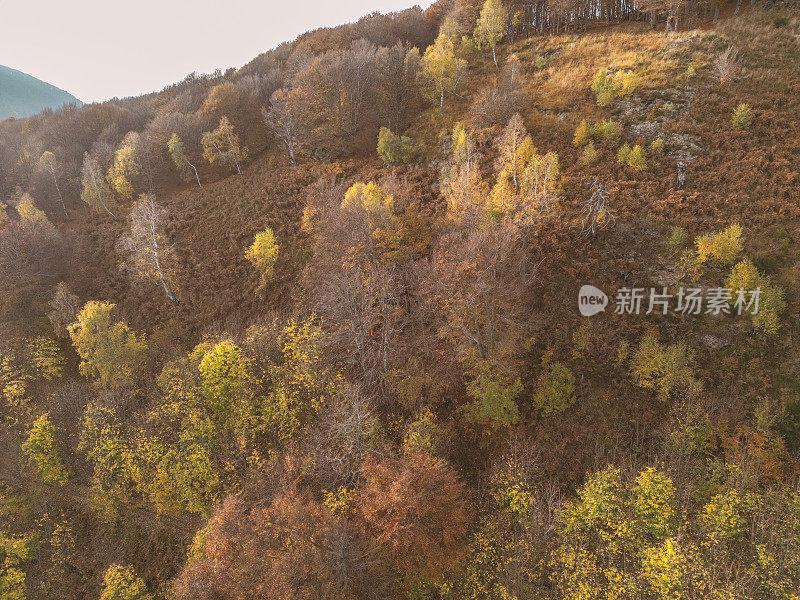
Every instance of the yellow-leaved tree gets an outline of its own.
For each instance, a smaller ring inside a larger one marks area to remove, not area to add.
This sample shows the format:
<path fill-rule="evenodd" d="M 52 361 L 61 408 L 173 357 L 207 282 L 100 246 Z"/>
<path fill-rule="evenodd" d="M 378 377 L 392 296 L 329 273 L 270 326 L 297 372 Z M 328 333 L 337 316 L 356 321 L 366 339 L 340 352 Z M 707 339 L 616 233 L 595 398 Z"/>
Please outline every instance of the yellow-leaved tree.
<path fill-rule="evenodd" d="M 89 301 L 77 316 L 77 321 L 68 327 L 68 331 L 81 361 L 79 366 L 81 373 L 88 377 L 95 377 L 102 387 L 117 387 L 131 384 L 143 360 L 147 346 L 143 336 L 138 336 L 123 322 L 115 322 L 111 316 L 115 305 L 107 302 Z"/>
<path fill-rule="evenodd" d="M 245 257 L 249 260 L 258 271 L 261 277 L 260 291 L 264 289 L 267 283 L 274 274 L 274 270 L 277 260 L 280 248 L 276 241 L 276 237 L 272 229 L 268 227 L 256 235 L 253 242 L 248 248 L 245 253 Z"/>
<path fill-rule="evenodd" d="M 434 86 L 440 101 L 440 112 L 444 114 L 444 100 L 445 94 L 455 92 L 462 80 L 466 66 L 466 61 L 456 57 L 452 40 L 444 34 L 440 34 L 432 45 L 427 48 L 421 61 L 422 75 Z"/>
<path fill-rule="evenodd" d="M 501 0 L 486 0 L 480 13 L 474 33 L 474 38 L 480 47 L 487 46 L 492 50 L 492 55 L 495 66 L 498 67 L 498 63 L 496 53 L 496 45 L 504 37 L 508 14 Z"/>
<path fill-rule="evenodd" d="M 141 172 L 137 157 L 137 151 L 140 141 L 140 137 L 138 133 L 134 132 L 129 132 L 120 144 L 116 151 L 114 161 L 107 175 L 107 180 L 114 190 L 123 198 L 129 200 L 133 198 L 134 192 L 134 180 Z"/>

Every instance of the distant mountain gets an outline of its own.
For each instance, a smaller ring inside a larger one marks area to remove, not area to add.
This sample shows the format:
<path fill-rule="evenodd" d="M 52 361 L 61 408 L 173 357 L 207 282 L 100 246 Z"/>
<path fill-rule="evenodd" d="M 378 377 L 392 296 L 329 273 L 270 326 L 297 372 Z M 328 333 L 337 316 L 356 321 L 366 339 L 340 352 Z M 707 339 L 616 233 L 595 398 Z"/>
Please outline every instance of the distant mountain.
<path fill-rule="evenodd" d="M 0 120 L 10 117 L 25 117 L 34 115 L 47 108 L 57 109 L 69 103 L 83 104 L 72 95 L 52 85 L 17 70 L 0 65 Z"/>

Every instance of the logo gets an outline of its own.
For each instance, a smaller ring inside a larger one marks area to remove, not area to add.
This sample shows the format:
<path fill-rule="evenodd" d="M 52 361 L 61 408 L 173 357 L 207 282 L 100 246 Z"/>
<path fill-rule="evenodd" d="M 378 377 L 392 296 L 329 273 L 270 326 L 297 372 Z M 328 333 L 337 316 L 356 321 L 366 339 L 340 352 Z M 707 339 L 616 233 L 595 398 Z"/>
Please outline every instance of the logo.
<path fill-rule="evenodd" d="M 585 285 L 580 288 L 578 299 L 579 310 L 581 314 L 586 317 L 590 317 L 604 311 L 609 303 L 609 298 L 603 291 L 591 285 Z"/>

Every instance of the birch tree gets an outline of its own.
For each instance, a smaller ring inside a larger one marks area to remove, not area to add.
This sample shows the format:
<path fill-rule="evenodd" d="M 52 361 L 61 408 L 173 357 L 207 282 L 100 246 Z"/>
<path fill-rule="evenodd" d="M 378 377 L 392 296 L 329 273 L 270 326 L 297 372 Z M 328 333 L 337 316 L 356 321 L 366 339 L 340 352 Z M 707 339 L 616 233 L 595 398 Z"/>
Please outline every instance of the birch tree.
<path fill-rule="evenodd" d="M 422 59 L 422 72 L 424 77 L 433 83 L 440 100 L 440 113 L 444 113 L 443 105 L 445 93 L 453 93 L 458 87 L 461 77 L 466 66 L 466 61 L 455 56 L 453 42 L 445 34 L 440 34 L 433 45 L 427 48 Z"/>
<path fill-rule="evenodd" d="M 196 167 L 189 159 L 186 153 L 185 145 L 177 133 L 173 133 L 167 144 L 169 153 L 181 178 L 185 181 L 190 182 L 192 178 L 193 173 L 199 187 L 202 187 L 200 180 L 198 171 Z"/>
<path fill-rule="evenodd" d="M 65 216 L 68 216 L 62 193 L 58 181 L 59 177 L 60 165 L 54 154 L 49 151 L 45 151 L 40 158 L 39 163 L 39 167 L 49 174 L 51 177 L 56 190 Z"/>
<path fill-rule="evenodd" d="M 496 45 L 504 36 L 507 17 L 507 12 L 503 5 L 501 0 L 486 0 L 486 1 L 480 13 L 474 33 L 474 37 L 480 46 L 488 45 L 492 51 L 492 55 L 495 66 L 499 69 L 496 53 Z"/>
<path fill-rule="evenodd" d="M 292 109 L 292 90 L 280 89 L 273 93 L 269 108 L 263 106 L 262 113 L 265 124 L 271 129 L 277 138 L 285 144 L 288 149 L 292 166 L 296 166 L 295 148 L 298 142 L 298 135 L 300 124 Z"/>
<path fill-rule="evenodd" d="M 155 195 L 145 193 L 134 205 L 129 218 L 130 222 L 130 229 L 129 234 L 121 239 L 118 245 L 119 250 L 127 255 L 126 267 L 136 277 L 157 282 L 171 301 L 176 302 L 175 298 L 167 283 L 169 265 L 173 259 L 172 247 L 167 244 L 163 231 L 163 225 L 167 212 L 156 203 Z"/>
<path fill-rule="evenodd" d="M 87 153 L 84 156 L 84 160 L 81 172 L 81 199 L 92 209 L 98 212 L 104 211 L 108 213 L 112 218 L 116 219 L 116 216 L 109 207 L 113 201 L 113 193 L 109 185 L 97 160 Z"/>
<path fill-rule="evenodd" d="M 235 135 L 233 126 L 227 117 L 223 116 L 220 120 L 219 125 L 215 130 L 204 133 L 201 141 L 203 148 L 203 156 L 208 162 L 213 164 L 219 157 L 224 157 L 232 161 L 239 175 L 242 175 L 239 160 L 244 159 L 246 155 L 246 149 L 241 147 L 239 139 L 237 135 Z"/>

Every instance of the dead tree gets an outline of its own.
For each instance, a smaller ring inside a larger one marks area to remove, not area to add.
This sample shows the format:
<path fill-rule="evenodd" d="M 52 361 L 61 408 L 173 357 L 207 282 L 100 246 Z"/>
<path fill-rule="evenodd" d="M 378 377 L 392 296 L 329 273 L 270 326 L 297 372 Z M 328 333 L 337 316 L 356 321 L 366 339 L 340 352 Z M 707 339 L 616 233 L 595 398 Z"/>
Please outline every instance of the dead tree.
<path fill-rule="evenodd" d="M 581 233 L 588 231 L 593 237 L 599 229 L 603 229 L 611 223 L 615 222 L 615 218 L 609 210 L 608 205 L 609 195 L 607 187 L 596 177 L 592 180 L 587 182 L 591 189 L 592 193 L 590 197 L 583 202 L 583 209 L 582 213 L 584 217 L 582 221 Z"/>

